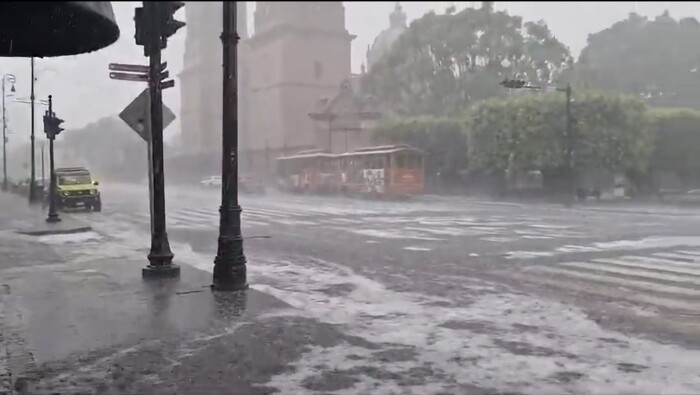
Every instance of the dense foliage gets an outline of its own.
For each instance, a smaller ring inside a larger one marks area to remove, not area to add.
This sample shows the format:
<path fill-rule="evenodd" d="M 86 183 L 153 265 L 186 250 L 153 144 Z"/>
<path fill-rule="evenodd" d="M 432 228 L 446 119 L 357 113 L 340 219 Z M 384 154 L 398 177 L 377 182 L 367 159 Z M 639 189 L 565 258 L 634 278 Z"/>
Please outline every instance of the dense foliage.
<path fill-rule="evenodd" d="M 587 45 L 581 53 L 576 68 L 576 78 L 581 85 L 589 88 L 604 89 L 621 93 L 631 94 L 646 100 L 648 104 L 655 106 L 700 108 L 700 101 L 697 94 L 700 90 L 700 75 L 697 70 L 700 65 L 700 23 L 694 18 L 673 19 L 667 12 L 652 20 L 634 14 L 604 30 L 589 36 Z"/>
<path fill-rule="evenodd" d="M 471 113 L 472 152 L 475 166 L 494 173 L 501 173 L 508 169 L 517 171 L 538 170 L 554 170 L 562 168 L 565 162 L 566 130 L 565 99 L 560 95 L 536 95 L 507 100 L 491 100 L 476 106 Z M 575 95 L 572 107 L 574 152 L 574 165 L 580 169 L 604 169 L 613 170 L 642 169 L 646 167 L 649 148 L 649 136 L 646 129 L 645 106 L 641 101 L 632 98 L 598 93 Z"/>
<path fill-rule="evenodd" d="M 367 90 L 381 100 L 390 111 L 396 114 L 406 116 L 430 115 L 435 116 L 455 115 L 461 113 L 472 104 L 504 93 L 498 83 L 506 77 L 517 75 L 533 83 L 542 84 L 556 82 L 561 71 L 572 61 L 568 49 L 554 37 L 544 22 L 523 22 L 521 17 L 493 11 L 489 2 L 485 2 L 485 6 L 479 9 L 467 9 L 457 14 L 449 13 L 441 15 L 430 13 L 414 21 L 393 46 L 391 50 L 370 71 L 364 81 Z"/>
<path fill-rule="evenodd" d="M 459 171 L 467 167 L 468 138 L 465 129 L 465 122 L 460 120 L 433 118 L 425 117 L 400 121 L 396 120 L 389 120 L 379 125 L 375 133 L 375 137 L 378 143 L 400 143 L 407 144 L 422 150 L 427 154 L 426 161 L 426 174 L 433 176 L 439 174 L 446 179 L 453 179 L 457 177 Z"/>
<path fill-rule="evenodd" d="M 118 117 L 104 117 L 79 129 L 66 130 L 62 135 L 61 150 L 72 157 L 78 162 L 90 168 L 90 170 L 101 177 L 113 177 L 135 181 L 140 181 L 147 176 L 147 152 L 146 143 Z"/>
<path fill-rule="evenodd" d="M 697 151 L 700 146 L 700 112 L 687 109 L 656 109 L 651 112 L 651 128 L 654 138 L 654 148 L 651 160 L 651 167 L 656 170 L 675 173 L 685 184 L 691 184 L 700 174 L 700 156 Z"/>

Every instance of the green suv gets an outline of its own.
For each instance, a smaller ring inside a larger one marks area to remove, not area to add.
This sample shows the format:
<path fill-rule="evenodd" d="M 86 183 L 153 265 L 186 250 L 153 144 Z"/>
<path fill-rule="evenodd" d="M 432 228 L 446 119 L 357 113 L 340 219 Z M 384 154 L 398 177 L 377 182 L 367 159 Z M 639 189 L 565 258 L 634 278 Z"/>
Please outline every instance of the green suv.
<path fill-rule="evenodd" d="M 81 167 L 72 167 L 68 168 L 59 168 L 55 169 L 57 193 L 56 201 L 58 209 L 84 207 L 84 208 L 99 212 L 101 211 L 101 197 L 97 187 L 99 183 L 93 180 L 88 169 Z"/>

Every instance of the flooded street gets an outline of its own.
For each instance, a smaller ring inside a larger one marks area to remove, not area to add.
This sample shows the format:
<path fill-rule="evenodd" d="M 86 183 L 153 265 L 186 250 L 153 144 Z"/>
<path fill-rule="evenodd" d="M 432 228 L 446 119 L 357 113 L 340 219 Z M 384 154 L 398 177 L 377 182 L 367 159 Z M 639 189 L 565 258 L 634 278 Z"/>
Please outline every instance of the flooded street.
<path fill-rule="evenodd" d="M 691 210 L 682 218 L 673 213 L 613 213 L 586 206 L 569 211 L 555 206 L 502 204 L 428 197 L 405 203 L 345 200 L 270 194 L 264 197 L 243 197 L 243 227 L 252 293 L 269 299 L 254 320 L 259 323 L 303 320 L 314 327 L 330 328 L 347 341 L 327 343 L 310 337 L 281 372 L 261 376 L 259 384 L 288 393 L 323 393 L 332 387 L 339 393 L 452 393 L 478 388 L 486 393 L 584 393 L 631 392 L 692 392 L 697 390 L 698 293 L 697 272 L 700 239 L 693 225 L 697 214 Z M 143 186 L 106 186 L 103 213 L 72 214 L 93 224 L 93 234 L 44 237 L 43 243 L 76 257 L 82 270 L 119 271 L 110 261 L 129 259 L 133 271 L 146 262 L 149 208 L 142 204 Z M 172 188 L 168 196 L 169 230 L 176 263 L 198 275 L 185 277 L 205 279 L 198 287 L 206 287 L 216 249 L 217 192 Z M 225 331 L 212 334 L 186 318 L 172 328 L 199 337 L 240 333 L 248 324 L 232 320 Z M 179 316 L 177 304 L 143 306 Z M 283 334 L 278 347 L 286 348 Z"/>

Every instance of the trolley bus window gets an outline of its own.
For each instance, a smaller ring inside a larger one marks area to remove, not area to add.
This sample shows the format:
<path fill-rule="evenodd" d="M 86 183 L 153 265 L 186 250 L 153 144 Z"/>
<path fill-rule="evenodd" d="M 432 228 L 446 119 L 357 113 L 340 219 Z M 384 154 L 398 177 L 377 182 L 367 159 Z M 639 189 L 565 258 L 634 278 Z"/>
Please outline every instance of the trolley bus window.
<path fill-rule="evenodd" d="M 405 158 L 405 154 L 401 153 L 397 153 L 396 156 L 396 160 L 397 168 L 401 169 L 406 167 Z"/>

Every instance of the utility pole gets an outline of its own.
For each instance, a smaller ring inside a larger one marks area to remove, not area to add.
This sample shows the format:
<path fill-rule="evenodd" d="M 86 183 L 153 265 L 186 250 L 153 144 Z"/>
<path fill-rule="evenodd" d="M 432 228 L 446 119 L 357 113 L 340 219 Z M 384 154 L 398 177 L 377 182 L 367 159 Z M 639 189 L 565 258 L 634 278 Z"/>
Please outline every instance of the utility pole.
<path fill-rule="evenodd" d="M 333 152 L 332 145 L 332 135 L 333 129 L 332 131 L 333 114 L 330 114 L 328 121 L 328 152 L 331 153 Z"/>
<path fill-rule="evenodd" d="M 7 141 L 6 132 L 6 118 L 5 95 L 5 76 L 3 76 L 2 87 L 2 113 L 3 139 L 3 172 L 2 191 L 8 191 L 7 168 L 7 158 L 6 145 Z"/>
<path fill-rule="evenodd" d="M 6 143 L 7 145 L 6 126 L 7 121 L 6 114 L 6 110 L 5 101 L 6 91 L 5 93 L 6 82 L 9 81 L 12 85 L 10 90 L 11 94 L 15 92 L 15 88 L 14 84 L 16 80 L 15 76 L 11 74 L 2 74 L 2 110 L 3 142 L 3 175 L 2 190 L 7 192 L 8 188 L 7 167 L 7 160 Z"/>
<path fill-rule="evenodd" d="M 54 160 L 54 141 L 56 136 L 64 129 L 59 126 L 64 121 L 56 116 L 52 109 L 52 96 L 48 95 L 48 109 L 44 117 L 44 124 L 45 132 L 49 141 L 49 153 L 50 175 L 49 206 L 49 212 L 46 221 L 50 223 L 60 222 L 61 220 L 57 212 L 56 204 L 57 184 Z"/>
<path fill-rule="evenodd" d="M 45 201 L 44 192 L 46 187 L 45 184 L 45 160 L 44 162 L 45 146 L 43 142 L 42 141 L 41 150 L 41 171 L 42 187 L 41 194 L 42 208 L 46 207 L 45 206 Z"/>
<path fill-rule="evenodd" d="M 35 162 L 35 99 L 34 86 L 35 82 L 34 71 L 34 57 L 31 57 L 31 93 L 30 97 L 31 105 L 31 134 L 30 138 L 31 152 L 31 168 L 29 192 L 29 202 L 34 204 L 37 200 L 36 185 Z"/>
<path fill-rule="evenodd" d="M 566 99 L 566 158 L 567 180 L 567 185 L 568 187 L 566 192 L 568 195 L 566 202 L 567 206 L 570 206 L 575 198 L 575 165 L 573 160 L 574 148 L 574 140 L 572 124 L 571 107 L 571 102 L 572 90 L 570 84 L 567 84 L 565 89 Z"/>
<path fill-rule="evenodd" d="M 237 2 L 224 1 L 223 6 L 223 32 L 221 36 L 223 51 L 223 116 L 222 129 L 223 137 L 222 164 L 222 184 L 219 233 L 217 255 L 214 261 L 213 280 L 212 289 L 222 291 L 235 291 L 248 289 L 246 262 L 243 250 L 243 240 L 241 232 L 241 208 L 238 202 L 238 139 L 237 48 L 239 37 L 237 31 Z"/>

